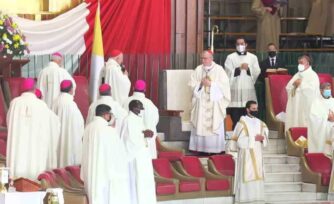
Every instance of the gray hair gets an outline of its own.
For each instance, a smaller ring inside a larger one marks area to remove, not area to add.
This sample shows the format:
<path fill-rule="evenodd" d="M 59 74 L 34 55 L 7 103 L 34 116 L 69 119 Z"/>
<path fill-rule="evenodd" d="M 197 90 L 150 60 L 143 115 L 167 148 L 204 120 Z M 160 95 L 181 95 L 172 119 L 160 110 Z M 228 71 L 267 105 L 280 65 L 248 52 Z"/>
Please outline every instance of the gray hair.
<path fill-rule="evenodd" d="M 62 57 L 56 55 L 52 55 L 51 58 L 52 61 L 55 61 L 62 60 Z"/>
<path fill-rule="evenodd" d="M 320 89 L 324 89 L 328 87 L 331 87 L 331 83 L 327 82 L 325 82 L 320 85 Z"/>

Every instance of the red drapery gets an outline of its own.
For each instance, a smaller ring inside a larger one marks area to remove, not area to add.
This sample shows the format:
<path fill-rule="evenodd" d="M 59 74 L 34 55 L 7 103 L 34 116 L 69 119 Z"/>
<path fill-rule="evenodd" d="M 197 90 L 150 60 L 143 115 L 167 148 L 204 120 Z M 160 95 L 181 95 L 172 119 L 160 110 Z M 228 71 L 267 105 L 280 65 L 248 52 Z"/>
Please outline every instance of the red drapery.
<path fill-rule="evenodd" d="M 163 69 L 167 67 L 169 63 L 168 56 L 170 52 L 171 8 L 171 0 L 100 0 L 101 12 L 100 16 L 103 36 L 104 52 L 106 57 L 114 49 L 119 49 L 123 51 L 125 55 L 124 63 L 129 72 L 132 83 L 137 79 L 146 79 L 148 88 L 147 93 L 156 103 L 158 98 L 158 79 L 159 69 Z M 86 19 L 90 27 L 85 36 L 86 46 L 86 51 L 81 61 L 82 67 L 88 67 L 90 59 L 93 38 L 94 20 L 98 0 L 86 0 L 87 3 L 90 3 L 89 7 L 90 13 Z M 81 69 L 79 74 L 88 76 L 89 70 L 85 69 Z"/>

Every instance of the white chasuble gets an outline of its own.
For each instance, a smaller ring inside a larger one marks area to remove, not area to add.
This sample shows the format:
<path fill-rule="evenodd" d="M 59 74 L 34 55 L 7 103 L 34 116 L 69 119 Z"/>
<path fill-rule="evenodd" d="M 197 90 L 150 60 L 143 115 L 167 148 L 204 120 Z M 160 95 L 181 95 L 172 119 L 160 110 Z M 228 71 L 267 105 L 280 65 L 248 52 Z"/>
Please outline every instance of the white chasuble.
<path fill-rule="evenodd" d="M 51 110 L 54 101 L 55 101 L 60 94 L 60 83 L 64 80 L 71 80 L 73 85 L 73 96 L 76 88 L 76 84 L 74 80 L 70 74 L 64 68 L 60 67 L 57 63 L 53 62 L 50 62 L 48 66 L 43 69 L 42 70 L 39 74 L 37 83 L 37 87 L 41 90 L 42 94 L 42 98 Z"/>
<path fill-rule="evenodd" d="M 308 153 L 323 153 L 327 155 L 332 156 L 332 152 L 333 150 L 332 145 L 334 137 L 333 133 L 334 122 L 328 121 L 328 116 L 330 112 L 334 112 L 334 99 L 331 97 L 327 99 L 320 94 L 317 99 L 314 100 L 311 106 L 308 125 Z"/>
<path fill-rule="evenodd" d="M 88 196 L 90 204 L 131 204 L 129 179 L 128 166 L 128 161 L 124 145 L 115 129 L 109 126 L 107 121 L 101 117 L 97 116 L 88 125 L 85 129 L 83 140 L 83 146 L 81 168 L 81 177 L 84 182 L 85 190 Z"/>
<path fill-rule="evenodd" d="M 131 111 L 124 121 L 121 133 L 121 137 L 124 142 L 130 161 L 129 163 L 131 194 L 132 203 L 141 204 L 153 204 L 157 203 L 156 198 L 155 186 L 153 166 L 149 148 L 148 147 L 147 141 L 144 137 L 143 130 L 146 130 L 142 117 L 136 115 Z"/>
<path fill-rule="evenodd" d="M 115 60 L 110 58 L 106 63 L 105 67 L 102 70 L 100 79 L 104 78 L 104 83 L 108 84 L 111 86 L 113 99 L 119 103 L 121 106 L 128 97 L 130 91 L 131 83 L 128 77 L 129 76 L 124 75 L 121 67 Z"/>
<path fill-rule="evenodd" d="M 147 142 L 152 158 L 153 159 L 157 158 L 156 141 L 157 134 L 157 130 L 156 127 L 159 121 L 159 111 L 158 109 L 150 99 L 146 98 L 144 93 L 138 92 L 134 92 L 133 95 L 128 98 L 123 105 L 123 108 L 128 111 L 129 109 L 128 104 L 133 100 L 138 100 L 142 102 L 143 104 L 144 110 L 141 110 L 141 115 L 143 119 L 145 127 L 145 128 L 150 130 L 154 132 L 154 136 L 151 138 L 145 138 Z"/>
<path fill-rule="evenodd" d="M 320 84 L 318 76 L 311 67 L 304 71 L 296 73 L 293 77 L 289 82 L 286 87 L 288 98 L 286 109 L 286 113 L 285 130 L 287 130 L 292 127 L 308 127 L 308 118 L 310 113 L 311 105 L 314 99 L 318 97 L 320 93 L 319 88 L 320 88 Z M 293 84 L 297 79 L 302 79 L 300 86 L 297 88 L 294 87 Z"/>
<path fill-rule="evenodd" d="M 7 165 L 10 169 L 10 177 L 13 178 L 24 177 L 33 180 L 37 180 L 38 175 L 42 172 L 51 167 L 55 168 L 55 148 L 54 144 L 55 138 L 59 132 L 59 123 L 55 115 L 51 114 L 49 109 L 45 103 L 37 98 L 34 93 L 28 92 L 24 92 L 20 96 L 15 98 L 11 101 L 7 116 L 8 133 L 7 144 Z"/>
<path fill-rule="evenodd" d="M 73 100 L 73 96 L 68 93 L 61 93 L 57 100 L 53 103 L 53 110 L 58 116 L 61 122 L 61 131 L 59 145 L 58 163 L 58 167 L 65 167 L 71 165 L 79 165 L 81 161 L 82 141 L 84 130 L 84 120 L 82 115 L 77 105 Z"/>
<path fill-rule="evenodd" d="M 191 79 L 189 83 L 190 88 L 193 90 L 191 118 L 192 127 L 189 146 L 190 150 L 213 153 L 219 153 L 225 150 L 224 125 L 224 121 L 226 114 L 226 109 L 230 101 L 230 91 L 229 80 L 223 68 L 219 65 L 213 62 L 212 66 L 208 70 L 201 65 L 196 68 L 191 76 Z M 211 87 L 201 87 L 201 80 L 206 77 L 211 81 Z"/>

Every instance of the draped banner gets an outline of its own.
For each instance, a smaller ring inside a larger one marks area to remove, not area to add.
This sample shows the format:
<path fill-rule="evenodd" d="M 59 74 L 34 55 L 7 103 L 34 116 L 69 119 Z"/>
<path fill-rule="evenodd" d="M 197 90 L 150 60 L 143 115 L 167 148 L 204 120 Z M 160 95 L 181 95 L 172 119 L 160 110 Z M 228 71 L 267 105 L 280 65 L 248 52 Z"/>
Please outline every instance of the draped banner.
<path fill-rule="evenodd" d="M 129 72 L 132 83 L 137 79 L 143 79 L 147 81 L 147 94 L 156 103 L 158 99 L 158 86 L 159 70 L 164 69 L 169 65 L 170 46 L 171 14 L 171 0 L 100 0 L 101 10 L 100 12 L 104 53 L 107 58 L 112 49 L 118 49 L 123 51 L 125 55 L 124 61 L 126 68 Z M 85 0 L 87 1 L 51 20 L 39 21 L 34 21 L 25 19 L 18 17 L 14 17 L 14 20 L 25 35 L 31 51 L 30 55 L 46 55 L 56 52 L 61 52 L 64 54 L 77 54 L 82 55 L 80 65 L 80 69 L 75 74 L 80 75 L 89 76 L 90 59 L 93 41 L 94 17 L 95 17 L 98 0 Z"/>
<path fill-rule="evenodd" d="M 105 56 L 108 56 L 112 49 L 117 49 L 122 50 L 125 54 L 125 64 L 126 68 L 129 72 L 132 85 L 137 78 L 146 80 L 148 84 L 147 89 L 147 94 L 157 105 L 158 97 L 158 87 L 159 69 L 165 69 L 169 63 L 171 28 L 171 0 L 110 0 L 108 1 L 100 1 L 101 7 L 101 21 L 103 37 L 104 50 Z M 87 3 L 90 3 L 89 8 L 90 12 L 87 19 L 89 25 L 89 31 L 85 34 L 86 50 L 85 55 L 90 56 L 92 47 L 94 19 L 98 0 L 86 0 Z M 90 64 L 89 57 L 82 58 L 82 67 L 90 67 L 84 65 Z M 89 70 L 81 69 L 79 74 L 86 75 Z"/>
<path fill-rule="evenodd" d="M 26 41 L 28 42 L 31 55 L 37 55 L 50 54 L 54 52 L 61 52 L 64 54 L 80 54 L 84 53 L 86 49 L 86 45 L 84 35 L 89 29 L 89 25 L 87 24 L 86 19 L 89 13 L 86 3 L 83 3 L 65 13 L 51 20 L 39 21 L 28 20 L 23 18 L 17 17 L 13 17 L 14 22 L 16 22 L 23 33 L 26 37 Z"/>

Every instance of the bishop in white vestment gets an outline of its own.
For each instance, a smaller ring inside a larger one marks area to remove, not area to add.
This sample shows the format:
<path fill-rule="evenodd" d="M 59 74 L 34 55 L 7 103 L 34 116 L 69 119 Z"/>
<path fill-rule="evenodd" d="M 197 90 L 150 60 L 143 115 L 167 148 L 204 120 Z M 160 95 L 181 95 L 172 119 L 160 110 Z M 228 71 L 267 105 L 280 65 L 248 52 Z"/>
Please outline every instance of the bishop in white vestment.
<path fill-rule="evenodd" d="M 13 178 L 24 177 L 33 180 L 37 180 L 37 176 L 46 169 L 55 168 L 56 145 L 54 142 L 54 134 L 50 131 L 59 132 L 59 123 L 54 115 L 50 114 L 50 110 L 44 102 L 38 99 L 34 93 L 35 84 L 34 80 L 29 78 L 30 79 L 25 79 L 22 85 L 22 94 L 11 101 L 7 116 L 8 131 L 7 148 L 7 165 L 10 169 L 10 177 Z"/>
<path fill-rule="evenodd" d="M 112 94 L 110 85 L 108 84 L 103 84 L 99 87 L 99 91 L 100 97 L 90 105 L 86 121 L 86 125 L 87 125 L 94 119 L 95 115 L 95 110 L 97 106 L 101 104 L 105 104 L 111 107 L 111 109 L 113 116 L 114 116 L 112 121 L 110 121 L 110 125 L 114 125 L 119 135 L 121 130 L 121 129 L 124 118 L 127 116 L 128 112 L 117 102 L 112 98 Z"/>
<path fill-rule="evenodd" d="M 264 180 L 263 157 L 263 149 L 268 143 L 268 128 L 262 121 L 256 118 L 258 114 L 257 103 L 254 101 L 250 101 L 246 103 L 247 116 L 242 116 L 237 124 L 231 139 L 237 142 L 238 154 L 235 182 L 235 203 L 264 203 Z"/>
<path fill-rule="evenodd" d="M 83 140 L 83 146 L 81 168 L 81 177 L 84 182 L 84 187 L 89 199 L 89 204 L 131 204 L 129 180 L 128 161 L 124 145 L 116 131 L 115 128 L 111 127 L 108 122 L 112 119 L 111 108 L 105 104 L 101 104 L 96 107 L 96 115 L 93 120 L 89 123 L 85 129 Z"/>
<path fill-rule="evenodd" d="M 153 204 L 157 203 L 156 198 L 154 175 L 153 167 L 150 152 L 147 141 L 145 138 L 153 136 L 153 131 L 146 129 L 144 123 L 143 119 L 140 115 L 142 109 L 143 111 L 143 104 L 138 100 L 132 100 L 129 104 L 130 111 L 128 116 L 124 119 L 121 135 L 122 140 L 124 141 L 125 145 L 130 161 L 129 165 L 130 171 L 131 195 L 132 203 L 141 204 Z"/>
<path fill-rule="evenodd" d="M 236 124 L 244 113 L 244 108 L 247 101 L 252 100 L 257 101 L 255 86 L 256 81 L 261 72 L 257 56 L 251 53 L 246 51 L 247 44 L 244 38 L 238 38 L 236 41 L 236 47 L 237 51 L 232 53 L 227 56 L 225 63 L 225 70 L 230 80 L 231 92 L 231 102 L 229 105 L 229 111 L 233 124 L 233 129 Z"/>
<path fill-rule="evenodd" d="M 41 91 L 43 93 L 43 97 L 42 98 L 46 103 L 51 110 L 53 103 L 57 98 L 60 94 L 60 85 L 61 81 L 66 80 L 71 80 L 73 84 L 73 96 L 76 88 L 76 84 L 74 80 L 70 74 L 63 68 L 61 66 L 63 58 L 61 54 L 59 53 L 54 53 L 52 56 L 52 60 L 48 65 L 47 67 L 43 68 L 38 77 L 38 82 L 37 86 Z"/>
<path fill-rule="evenodd" d="M 58 157 L 59 148 L 60 136 L 60 131 L 61 126 L 59 117 L 50 109 L 48 109 L 48 111 L 50 115 L 50 121 L 49 126 L 50 124 L 49 130 L 51 131 L 50 135 L 52 139 L 51 140 L 51 144 L 52 144 L 49 148 L 49 155 L 48 164 L 49 164 L 47 169 L 53 169 L 58 167 L 57 163 Z M 36 87 L 35 92 L 35 94 L 38 99 L 39 99 L 44 103 L 45 103 L 42 99 L 42 92 L 38 89 Z"/>
<path fill-rule="evenodd" d="M 334 100 L 331 93 L 331 83 L 322 83 L 320 89 L 321 95 L 313 101 L 310 111 L 308 127 L 308 153 L 323 153 L 329 156 L 332 156 L 332 150 L 333 152 L 332 144 L 334 140 L 333 129 L 334 131 Z"/>
<path fill-rule="evenodd" d="M 128 73 L 125 69 L 123 73 L 122 67 L 123 59 L 123 54 L 121 51 L 117 50 L 113 50 L 111 53 L 111 58 L 109 58 L 101 72 L 101 84 L 104 83 L 109 84 L 112 88 L 112 96 L 114 100 L 120 104 L 123 104 L 124 102 L 128 97 L 130 91 L 131 83 L 128 77 Z"/>
<path fill-rule="evenodd" d="M 192 102 L 191 119 L 192 127 L 189 145 L 190 150 L 209 153 L 219 153 L 225 150 L 225 140 L 224 121 L 226 114 L 226 108 L 230 101 L 230 90 L 229 81 L 224 69 L 213 61 L 213 56 L 211 51 L 204 51 L 202 54 L 202 65 L 199 65 L 194 71 L 191 77 L 189 84 L 193 92 Z"/>
<path fill-rule="evenodd" d="M 77 105 L 73 100 L 73 94 L 72 96 L 73 89 L 73 85 L 71 80 L 65 80 L 61 82 L 60 87 L 61 93 L 58 98 L 53 104 L 52 110 L 57 114 L 60 119 L 61 123 L 61 134 L 59 144 L 58 167 L 64 167 L 72 165 L 79 165 L 81 161 L 82 139 L 84 131 L 84 120 L 82 115 Z"/>
<path fill-rule="evenodd" d="M 301 56 L 298 60 L 299 64 L 298 67 L 298 71 L 288 83 L 286 89 L 288 95 L 288 99 L 286 108 L 285 131 L 292 127 L 308 127 L 308 120 L 312 103 L 315 99 L 319 97 L 320 93 L 319 89 L 320 85 L 319 79 L 317 74 L 313 70 L 310 64 L 310 58 L 307 56 Z"/>
<path fill-rule="evenodd" d="M 146 85 L 145 81 L 141 80 L 137 80 L 134 87 L 134 91 L 133 95 L 128 98 L 123 105 L 124 109 L 128 110 L 129 112 L 129 105 L 130 101 L 134 100 L 138 100 L 142 102 L 143 104 L 144 110 L 141 111 L 141 116 L 143 119 L 145 127 L 150 130 L 154 132 L 153 137 L 149 138 L 145 138 L 147 141 L 148 146 L 153 160 L 157 158 L 156 139 L 157 135 L 157 131 L 156 127 L 159 121 L 159 111 L 158 109 L 151 100 L 145 97 Z"/>

